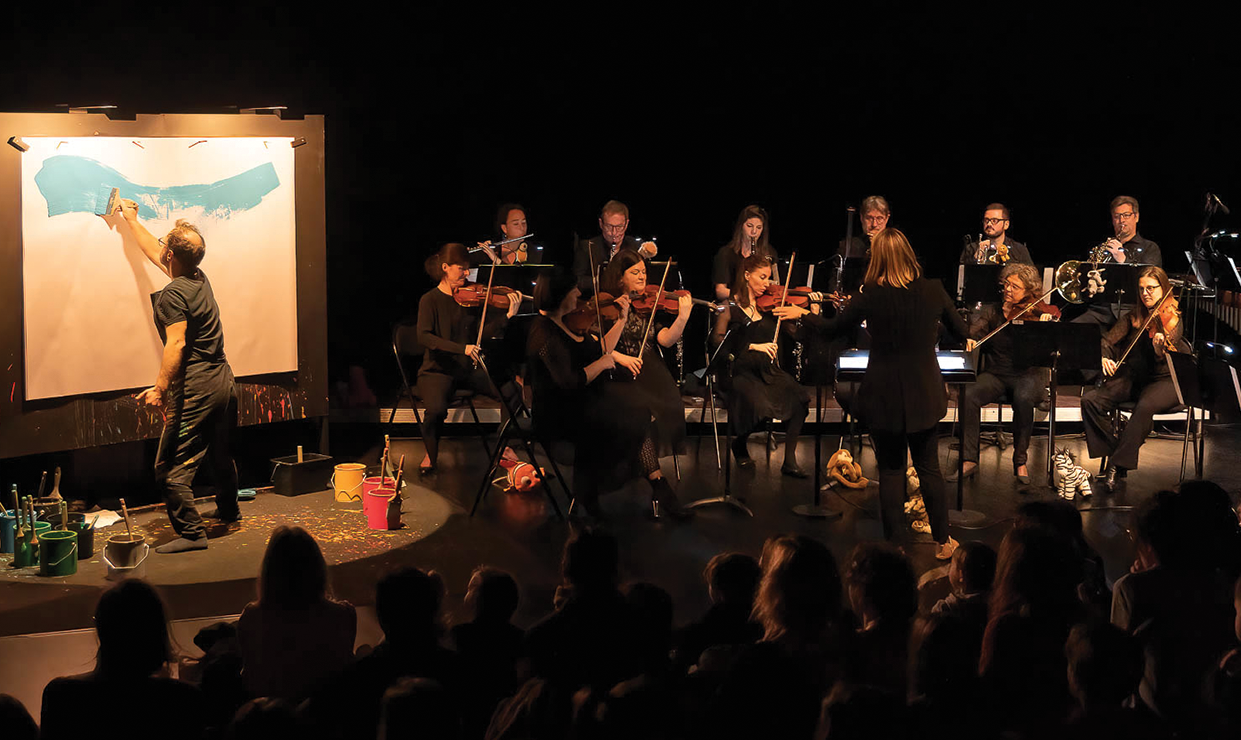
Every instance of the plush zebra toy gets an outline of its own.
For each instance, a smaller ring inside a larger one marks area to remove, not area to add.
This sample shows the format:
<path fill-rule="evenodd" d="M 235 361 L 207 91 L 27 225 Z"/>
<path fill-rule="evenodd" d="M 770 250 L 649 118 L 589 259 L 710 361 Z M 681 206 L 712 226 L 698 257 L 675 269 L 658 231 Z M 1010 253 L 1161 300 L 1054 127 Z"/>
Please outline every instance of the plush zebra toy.
<path fill-rule="evenodd" d="M 1054 469 L 1054 478 L 1058 493 L 1063 499 L 1072 500 L 1079 491 L 1083 498 L 1091 496 L 1092 492 L 1090 482 L 1091 476 L 1087 471 L 1076 463 L 1072 455 L 1065 449 L 1061 448 L 1057 450 L 1053 457 Z"/>

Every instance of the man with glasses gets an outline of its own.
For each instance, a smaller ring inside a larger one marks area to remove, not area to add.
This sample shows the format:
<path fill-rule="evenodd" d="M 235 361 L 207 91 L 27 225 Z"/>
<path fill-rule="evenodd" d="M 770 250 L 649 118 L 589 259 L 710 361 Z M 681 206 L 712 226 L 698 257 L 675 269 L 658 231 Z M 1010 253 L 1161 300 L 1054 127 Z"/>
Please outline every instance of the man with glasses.
<path fill-rule="evenodd" d="M 1013 262 L 1034 265 L 1026 246 L 1007 237 L 1007 230 L 1010 224 L 1009 211 L 1005 205 L 997 202 L 987 206 L 984 211 L 982 223 L 984 238 L 980 240 L 973 240 L 964 246 L 960 259 L 961 264 L 1005 263 Z"/>
<path fill-rule="evenodd" d="M 1154 242 L 1144 238 L 1138 233 L 1137 226 L 1140 218 L 1138 201 L 1134 197 L 1121 195 L 1115 198 L 1110 205 L 1111 217 L 1114 235 L 1104 242 L 1108 252 L 1117 263 L 1162 266 L 1161 252 L 1159 246 Z"/>
<path fill-rule="evenodd" d="M 237 394 L 234 378 L 224 352 L 224 336 L 218 308 L 209 280 L 199 266 L 205 254 L 205 241 L 194 226 L 180 219 L 163 239 L 157 239 L 138 221 L 138 203 L 124 199 L 119 210 L 143 254 L 172 280 L 161 290 L 151 295 L 155 325 L 165 346 L 155 385 L 139 395 L 140 401 L 162 409 L 165 421 L 156 456 L 155 471 L 177 539 L 156 548 L 156 553 L 175 553 L 207 549 L 204 517 L 237 523 L 241 518 L 237 500 L 237 472 L 229 450 L 229 438 L 237 416 Z M 199 515 L 191 486 L 198 467 L 205 460 L 212 469 L 216 490 L 217 510 Z"/>
<path fill-rule="evenodd" d="M 599 218 L 600 235 L 585 241 L 579 241 L 575 248 L 573 271 L 578 279 L 578 286 L 584 296 L 588 297 L 594 293 L 591 271 L 592 261 L 597 271 L 623 249 L 632 249 L 648 260 L 656 256 L 657 250 L 653 242 L 640 243 L 634 238 L 627 236 L 627 230 L 629 223 L 629 211 L 625 204 L 615 200 L 610 200 L 604 205 Z"/>
<path fill-rule="evenodd" d="M 873 195 L 865 198 L 859 209 L 862 234 L 853 236 L 851 241 L 848 245 L 843 238 L 838 245 L 837 255 L 852 258 L 868 258 L 871 240 L 875 234 L 887 227 L 891 214 L 890 205 L 883 196 Z"/>

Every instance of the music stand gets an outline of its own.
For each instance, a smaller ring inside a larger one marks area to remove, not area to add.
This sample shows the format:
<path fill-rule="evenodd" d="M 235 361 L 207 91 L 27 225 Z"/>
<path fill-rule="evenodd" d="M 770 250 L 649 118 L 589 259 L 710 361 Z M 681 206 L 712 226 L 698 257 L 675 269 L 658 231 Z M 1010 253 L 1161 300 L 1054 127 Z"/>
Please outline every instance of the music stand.
<path fill-rule="evenodd" d="M 1180 480 L 1184 481 L 1189 445 L 1189 432 L 1194 423 L 1194 409 L 1202 409 L 1204 413 L 1199 417 L 1197 439 L 1194 448 L 1195 476 L 1200 479 L 1203 473 L 1205 447 L 1202 432 L 1202 420 L 1208 410 L 1214 418 L 1221 415 L 1234 415 L 1241 410 L 1241 381 L 1238 377 L 1237 368 L 1222 360 L 1179 352 L 1168 352 L 1165 356 L 1169 366 L 1179 402 L 1189 409 L 1182 453 Z"/>
<path fill-rule="evenodd" d="M 1123 306 L 1135 304 L 1138 294 L 1138 273 L 1148 265 L 1109 262 L 1098 264 L 1102 278 L 1107 282 L 1102 291 L 1094 296 L 1094 301 Z M 1086 262 L 1081 265 L 1079 276 L 1084 293 L 1092 263 Z"/>
<path fill-rule="evenodd" d="M 792 507 L 792 511 L 797 515 L 809 518 L 829 518 L 834 519 L 842 516 L 842 512 L 825 507 L 821 505 L 822 443 L 822 423 L 823 385 L 821 378 L 816 378 L 816 430 L 814 435 L 815 445 L 815 468 L 813 489 L 814 500 L 812 504 L 797 504 Z M 844 429 L 842 427 L 841 440 L 843 442 Z"/>
<path fill-rule="evenodd" d="M 1213 250 L 1207 257 L 1195 256 L 1193 252 L 1186 250 L 1186 255 L 1192 270 L 1200 285 L 1212 291 L 1212 340 L 1218 342 L 1219 320 L 1219 303 L 1223 291 L 1241 291 L 1241 274 L 1233 258 Z M 1197 295 L 1195 292 L 1194 296 L 1196 308 Z"/>
<path fill-rule="evenodd" d="M 1047 464 L 1048 486 L 1055 488 L 1053 458 L 1055 453 L 1057 385 L 1058 372 L 1062 370 L 1097 370 L 1101 368 L 1101 331 L 1097 324 L 1050 321 L 1046 322 L 1014 322 L 1010 328 L 1014 333 L 1014 368 L 1046 367 L 1051 369 Z"/>
<path fill-rule="evenodd" d="M 483 285 L 487 284 L 492 271 L 495 271 L 494 285 L 512 288 L 527 295 L 532 295 L 538 275 L 543 269 L 550 268 L 555 265 L 525 262 L 527 263 L 493 264 L 484 263 L 477 266 L 477 282 Z"/>
<path fill-rule="evenodd" d="M 751 517 L 755 515 L 742 499 L 732 497 L 730 489 L 731 477 L 731 451 L 733 418 L 730 413 L 727 423 L 723 462 L 723 469 L 725 478 L 723 492 L 721 496 L 695 500 L 684 505 L 684 509 L 693 509 L 709 505 L 720 504 L 732 507 Z M 708 383 L 708 394 L 715 393 L 714 380 L 718 372 L 727 371 L 727 364 L 733 357 L 731 350 L 733 332 L 730 328 L 709 359 L 704 375 Z M 717 429 L 716 419 L 713 412 L 712 427 Z M 711 400 L 714 404 L 714 396 L 710 395 Z"/>
<path fill-rule="evenodd" d="M 869 258 L 861 257 L 845 258 L 842 270 L 839 264 L 839 257 L 833 259 L 838 263 L 831 266 L 826 270 L 829 280 L 828 284 L 831 290 L 846 295 L 851 295 L 857 292 L 859 288 L 863 283 L 869 264 Z"/>
<path fill-rule="evenodd" d="M 981 303 L 998 303 L 1000 298 L 998 290 L 999 277 L 1002 265 L 990 263 L 958 265 L 958 278 L 957 293 L 959 297 L 966 305 Z"/>

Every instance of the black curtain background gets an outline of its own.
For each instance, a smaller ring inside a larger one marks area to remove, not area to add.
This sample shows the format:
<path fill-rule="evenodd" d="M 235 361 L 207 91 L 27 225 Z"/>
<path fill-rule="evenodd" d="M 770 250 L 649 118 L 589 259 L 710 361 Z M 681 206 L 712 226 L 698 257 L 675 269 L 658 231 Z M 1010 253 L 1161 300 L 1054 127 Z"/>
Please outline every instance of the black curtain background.
<path fill-rule="evenodd" d="M 965 233 L 978 233 L 982 206 L 1000 200 L 1012 209 L 1011 233 L 1045 266 L 1080 257 L 1109 234 L 1108 201 L 1122 192 L 1142 201 L 1140 232 L 1161 244 L 1169 271 L 1183 271 L 1208 189 L 1239 208 L 1237 69 L 1232 15 L 1202 4 L 1177 4 L 1152 13 L 1136 4 L 1055 8 L 1043 3 L 996 4 L 986 9 L 878 2 L 847 6 L 755 3 L 736 13 L 722 6 L 642 3 L 545 8 L 521 4 L 306 5 L 207 4 L 187 9 L 107 4 L 74 13 L 27 6 L 10 9 L 0 53 L 0 108 L 15 111 L 51 110 L 58 104 L 116 104 L 123 114 L 214 111 L 275 104 L 326 116 L 330 343 L 334 377 L 351 364 L 364 365 L 382 388 L 392 380 L 387 341 L 392 321 L 411 312 L 429 283 L 420 265 L 441 242 L 486 239 L 499 202 L 520 201 L 551 257 L 569 262 L 572 234 L 592 235 L 601 203 L 616 197 L 632 207 L 631 233 L 658 236 L 661 251 L 679 258 L 689 287 L 706 297 L 711 254 L 728 239 L 739 209 L 756 202 L 770 210 L 773 243 L 782 254 L 827 257 L 844 233 L 844 207 L 873 192 L 886 196 L 931 275 L 949 277 Z"/>

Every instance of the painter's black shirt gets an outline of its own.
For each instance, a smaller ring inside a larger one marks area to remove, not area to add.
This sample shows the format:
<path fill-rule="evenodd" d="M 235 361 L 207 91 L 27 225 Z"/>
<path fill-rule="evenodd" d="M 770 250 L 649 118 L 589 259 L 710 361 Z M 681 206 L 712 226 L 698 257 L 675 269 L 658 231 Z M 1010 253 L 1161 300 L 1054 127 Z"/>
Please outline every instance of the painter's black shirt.
<path fill-rule="evenodd" d="M 217 303 L 210 283 L 204 272 L 199 268 L 194 278 L 183 276 L 175 278 L 161 290 L 151 294 L 155 325 L 162 341 L 167 342 L 167 326 L 186 321 L 186 346 L 183 366 L 186 391 L 207 390 L 221 377 L 228 366 L 224 350 L 224 336 Z"/>

